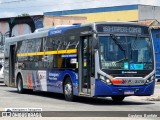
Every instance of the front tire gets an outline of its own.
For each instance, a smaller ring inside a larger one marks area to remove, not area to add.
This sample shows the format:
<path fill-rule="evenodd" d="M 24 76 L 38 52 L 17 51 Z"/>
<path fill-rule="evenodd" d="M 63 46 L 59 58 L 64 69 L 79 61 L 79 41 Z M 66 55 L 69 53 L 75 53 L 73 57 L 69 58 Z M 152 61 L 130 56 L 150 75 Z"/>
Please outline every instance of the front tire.
<path fill-rule="evenodd" d="M 112 100 L 118 102 L 120 102 L 124 100 L 125 96 L 112 96 Z"/>
<path fill-rule="evenodd" d="M 68 101 L 74 101 L 73 89 L 73 85 L 70 78 L 69 77 L 65 79 L 64 86 L 63 85 L 65 99 Z"/>
<path fill-rule="evenodd" d="M 24 93 L 23 82 L 22 77 L 20 76 L 18 76 L 17 81 L 17 89 L 18 93 Z"/>

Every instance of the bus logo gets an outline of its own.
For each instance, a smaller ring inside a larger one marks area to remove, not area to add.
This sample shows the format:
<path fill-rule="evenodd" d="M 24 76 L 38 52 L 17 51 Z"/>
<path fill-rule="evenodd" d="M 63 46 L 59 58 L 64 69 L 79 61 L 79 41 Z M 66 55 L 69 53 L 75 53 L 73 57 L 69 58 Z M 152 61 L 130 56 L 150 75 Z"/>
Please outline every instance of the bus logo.
<path fill-rule="evenodd" d="M 120 84 L 125 84 L 132 83 L 132 81 L 130 80 L 122 80 L 122 83 Z"/>
<path fill-rule="evenodd" d="M 52 30 L 50 31 L 49 32 L 49 36 L 57 34 L 61 34 L 62 32 L 62 30 Z"/>

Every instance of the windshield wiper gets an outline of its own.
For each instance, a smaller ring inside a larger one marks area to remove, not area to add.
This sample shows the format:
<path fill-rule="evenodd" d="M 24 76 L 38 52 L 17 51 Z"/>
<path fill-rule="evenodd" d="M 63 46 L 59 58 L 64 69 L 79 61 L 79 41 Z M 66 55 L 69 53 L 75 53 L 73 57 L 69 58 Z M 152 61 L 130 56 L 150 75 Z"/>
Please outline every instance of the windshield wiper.
<path fill-rule="evenodd" d="M 119 48 L 123 51 L 125 51 L 125 49 L 119 44 L 115 35 L 114 34 L 110 34 L 110 36 L 115 43 L 117 45 L 118 45 Z"/>
<path fill-rule="evenodd" d="M 116 63 L 117 63 L 128 60 L 128 58 L 124 57 L 126 58 L 122 58 L 121 60 L 116 61 Z"/>
<path fill-rule="evenodd" d="M 110 34 L 110 36 L 114 42 L 124 53 L 125 59 L 126 57 L 126 50 L 119 44 L 115 35 L 114 34 Z"/>
<path fill-rule="evenodd" d="M 124 58 L 122 58 L 122 59 L 115 62 L 116 63 L 117 63 L 128 60 L 128 58 L 126 56 L 126 51 L 122 45 L 118 43 L 116 36 L 114 34 L 110 34 L 110 36 L 116 45 L 122 50 L 124 54 Z"/>

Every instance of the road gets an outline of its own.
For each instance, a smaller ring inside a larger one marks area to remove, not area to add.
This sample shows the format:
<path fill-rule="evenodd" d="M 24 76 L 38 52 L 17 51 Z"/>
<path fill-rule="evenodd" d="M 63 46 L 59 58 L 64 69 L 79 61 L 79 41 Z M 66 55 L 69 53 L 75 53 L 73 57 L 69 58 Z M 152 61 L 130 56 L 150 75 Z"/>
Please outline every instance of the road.
<path fill-rule="evenodd" d="M 160 85 L 156 85 L 155 93 L 153 96 L 147 97 L 133 97 L 135 96 L 124 98 L 126 99 L 122 102 L 114 102 L 109 98 L 101 98 L 97 99 L 78 97 L 78 98 L 76 102 L 71 102 L 65 101 L 64 96 L 60 94 L 41 92 L 33 92 L 29 91 L 25 94 L 18 94 L 16 88 L 13 88 L 5 86 L 2 82 L 0 85 L 0 111 L 4 111 L 5 108 L 42 108 L 43 111 L 160 111 L 160 101 L 151 101 L 147 98 L 157 97 L 159 92 L 159 96 L 160 94 Z"/>

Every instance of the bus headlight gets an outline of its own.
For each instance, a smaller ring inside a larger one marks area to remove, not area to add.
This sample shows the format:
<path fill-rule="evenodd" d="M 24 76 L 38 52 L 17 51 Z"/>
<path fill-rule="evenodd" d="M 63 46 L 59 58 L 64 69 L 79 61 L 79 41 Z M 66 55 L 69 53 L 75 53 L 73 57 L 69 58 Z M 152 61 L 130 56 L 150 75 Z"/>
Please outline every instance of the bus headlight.
<path fill-rule="evenodd" d="M 105 76 L 98 74 L 98 79 L 99 79 L 103 82 L 109 85 L 111 85 L 112 84 L 110 79 L 109 79 Z"/>
<path fill-rule="evenodd" d="M 147 85 L 151 83 L 151 82 L 155 80 L 155 76 L 154 75 L 152 76 L 148 79 L 147 78 L 146 83 Z"/>

